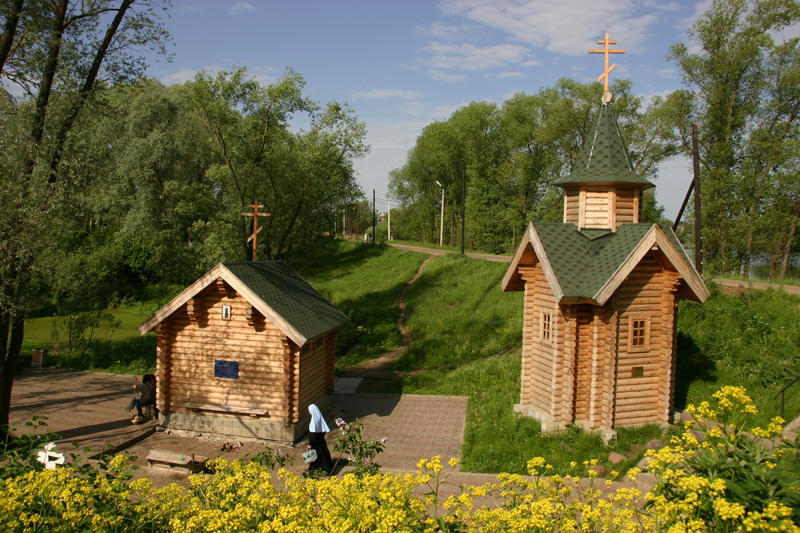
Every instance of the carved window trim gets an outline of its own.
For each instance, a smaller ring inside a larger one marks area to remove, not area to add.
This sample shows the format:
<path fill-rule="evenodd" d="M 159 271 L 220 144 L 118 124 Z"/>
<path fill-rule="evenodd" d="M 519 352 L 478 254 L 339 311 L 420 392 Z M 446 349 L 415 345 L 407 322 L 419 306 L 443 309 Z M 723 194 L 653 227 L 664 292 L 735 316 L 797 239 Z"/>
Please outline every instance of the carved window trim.
<path fill-rule="evenodd" d="M 554 334 L 553 325 L 553 314 L 551 311 L 542 310 L 540 313 L 540 339 L 545 342 L 552 343 Z"/>
<path fill-rule="evenodd" d="M 628 339 L 628 348 L 629 352 L 645 352 L 650 351 L 651 329 L 651 317 L 648 315 L 630 315 L 628 321 L 628 326 L 629 330 Z"/>

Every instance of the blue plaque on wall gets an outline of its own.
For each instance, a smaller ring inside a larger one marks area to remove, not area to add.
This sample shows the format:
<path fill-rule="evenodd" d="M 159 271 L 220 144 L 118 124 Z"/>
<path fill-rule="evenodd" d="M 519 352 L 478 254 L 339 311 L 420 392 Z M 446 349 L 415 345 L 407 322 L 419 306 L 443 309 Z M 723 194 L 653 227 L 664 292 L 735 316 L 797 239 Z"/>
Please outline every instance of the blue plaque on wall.
<path fill-rule="evenodd" d="M 233 361 L 215 360 L 215 369 L 214 374 L 216 378 L 238 379 L 238 362 Z"/>

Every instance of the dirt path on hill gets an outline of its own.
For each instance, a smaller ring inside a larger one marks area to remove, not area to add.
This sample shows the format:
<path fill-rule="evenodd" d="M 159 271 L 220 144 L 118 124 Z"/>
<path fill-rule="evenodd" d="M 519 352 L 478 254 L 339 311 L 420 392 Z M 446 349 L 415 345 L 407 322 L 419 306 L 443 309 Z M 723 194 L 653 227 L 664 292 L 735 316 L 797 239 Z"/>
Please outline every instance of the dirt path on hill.
<path fill-rule="evenodd" d="M 343 372 L 343 377 L 357 377 L 363 380 L 356 391 L 373 393 L 380 392 L 386 392 L 390 384 L 401 380 L 405 373 L 390 370 L 389 366 L 395 361 L 400 358 L 410 344 L 411 340 L 411 334 L 405 326 L 406 310 L 406 296 L 409 289 L 420 277 L 427 263 L 434 258 L 434 254 L 430 254 L 420 265 L 414 277 L 406 283 L 398 299 L 398 305 L 400 312 L 397 322 L 397 326 L 402 338 L 402 346 L 392 351 L 384 353 L 376 358 L 370 359 L 345 368 Z"/>

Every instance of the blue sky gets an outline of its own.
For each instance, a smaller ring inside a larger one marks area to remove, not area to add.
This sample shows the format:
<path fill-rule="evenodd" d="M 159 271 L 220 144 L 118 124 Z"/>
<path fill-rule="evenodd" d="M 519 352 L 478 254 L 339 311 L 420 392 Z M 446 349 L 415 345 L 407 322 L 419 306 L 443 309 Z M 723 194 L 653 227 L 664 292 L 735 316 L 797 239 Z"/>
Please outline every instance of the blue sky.
<path fill-rule="evenodd" d="M 389 170 L 402 166 L 422 127 L 434 120 L 446 119 L 455 109 L 472 101 L 488 100 L 500 104 L 517 91 L 533 93 L 565 76 L 584 82 L 594 80 L 603 70 L 602 56 L 586 53 L 607 30 L 626 54 L 610 56 L 617 66 L 610 76 L 632 79 L 635 93 L 645 96 L 665 94 L 682 86 L 678 71 L 665 57 L 671 44 L 686 40 L 686 30 L 709 2 L 631 0 L 511 0 L 373 1 L 175 0 L 166 22 L 173 36 L 172 61 L 152 59 L 148 74 L 168 84 L 191 80 L 198 71 L 216 72 L 243 65 L 264 84 L 277 80 L 288 66 L 302 74 L 307 82 L 307 94 L 318 102 L 347 101 L 366 124 L 371 153 L 356 164 L 359 182 L 369 198 L 375 188 L 378 198 L 385 198 Z M 663 165 L 656 183 L 657 198 L 670 218 L 675 216 L 690 180 L 689 160 L 677 160 Z"/>

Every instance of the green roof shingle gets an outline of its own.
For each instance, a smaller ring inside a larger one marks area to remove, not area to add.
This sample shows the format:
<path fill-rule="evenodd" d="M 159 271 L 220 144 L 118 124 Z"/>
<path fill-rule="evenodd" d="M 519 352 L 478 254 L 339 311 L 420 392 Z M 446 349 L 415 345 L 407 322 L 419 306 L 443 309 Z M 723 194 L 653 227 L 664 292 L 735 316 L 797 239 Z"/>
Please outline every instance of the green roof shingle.
<path fill-rule="evenodd" d="M 613 110 L 609 104 L 603 104 L 600 109 L 594 129 L 590 132 L 590 136 L 584 145 L 575 163 L 572 173 L 555 181 L 555 185 L 564 186 L 574 184 L 597 183 L 622 183 L 639 185 L 643 188 L 655 187 L 652 183 L 635 173 L 631 165 L 625 143 L 620 132 Z"/>
<path fill-rule="evenodd" d="M 532 223 L 540 239 L 550 265 L 564 296 L 568 298 L 593 298 L 609 280 L 651 229 L 654 224 L 623 224 L 616 233 L 606 230 L 580 230 L 572 224 L 552 223 Z"/>
<path fill-rule="evenodd" d="M 267 305 L 308 340 L 339 327 L 349 321 L 348 317 L 336 308 L 283 261 L 264 261 L 262 262 L 248 262 L 224 263 L 223 265 L 240 280 Z"/>

